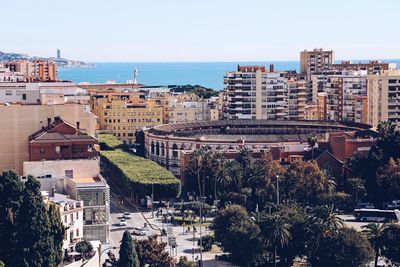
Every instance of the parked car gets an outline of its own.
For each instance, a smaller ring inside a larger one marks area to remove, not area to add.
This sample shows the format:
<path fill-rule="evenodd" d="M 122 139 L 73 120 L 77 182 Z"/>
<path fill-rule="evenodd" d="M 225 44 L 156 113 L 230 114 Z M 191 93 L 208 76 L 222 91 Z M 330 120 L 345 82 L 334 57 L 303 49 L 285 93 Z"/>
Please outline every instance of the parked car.
<path fill-rule="evenodd" d="M 386 207 L 386 208 L 391 209 L 400 209 L 400 200 L 393 200 L 392 202 L 387 204 Z"/>
<path fill-rule="evenodd" d="M 126 226 L 127 224 L 125 219 L 121 219 L 119 223 L 119 226 Z"/>
<path fill-rule="evenodd" d="M 145 231 L 141 229 L 135 229 L 132 231 L 132 235 L 141 236 L 145 236 L 147 235 L 147 231 Z"/>
<path fill-rule="evenodd" d="M 131 219 L 132 217 L 130 213 L 128 212 L 124 212 L 123 214 L 123 218 L 127 219 Z"/>

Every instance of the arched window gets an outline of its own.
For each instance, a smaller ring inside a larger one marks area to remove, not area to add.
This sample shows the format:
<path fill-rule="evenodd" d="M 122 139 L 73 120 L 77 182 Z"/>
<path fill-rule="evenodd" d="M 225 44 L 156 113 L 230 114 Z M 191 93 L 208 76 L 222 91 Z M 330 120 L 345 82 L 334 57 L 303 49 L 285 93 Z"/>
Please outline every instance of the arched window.
<path fill-rule="evenodd" d="M 160 146 L 158 141 L 156 144 L 156 155 L 159 156 L 160 154 Z"/>
<path fill-rule="evenodd" d="M 173 158 L 177 158 L 178 156 L 178 146 L 175 144 L 173 144 L 172 149 L 172 156 Z"/>
<path fill-rule="evenodd" d="M 151 154 L 154 154 L 154 149 L 155 151 L 154 147 L 154 143 L 152 140 L 151 145 Z"/>

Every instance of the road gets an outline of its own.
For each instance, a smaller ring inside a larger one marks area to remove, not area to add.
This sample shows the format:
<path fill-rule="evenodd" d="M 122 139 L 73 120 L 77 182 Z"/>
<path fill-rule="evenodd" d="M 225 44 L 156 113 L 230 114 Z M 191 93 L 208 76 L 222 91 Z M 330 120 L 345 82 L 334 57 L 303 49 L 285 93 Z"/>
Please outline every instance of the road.
<path fill-rule="evenodd" d="M 185 256 L 190 260 L 200 258 L 199 250 L 195 249 L 193 254 L 192 248 L 197 248 L 197 242 L 199 238 L 199 234 L 197 232 L 193 237 L 193 231 L 187 234 L 184 234 L 182 226 L 173 226 L 170 224 L 163 224 L 160 218 L 152 218 L 151 212 L 145 213 L 141 213 L 136 205 L 129 198 L 125 197 L 122 191 L 111 183 L 109 183 L 110 187 L 110 243 L 107 248 L 117 247 L 111 251 L 118 257 L 120 242 L 125 230 L 132 232 L 134 228 L 142 228 L 146 223 L 151 225 L 149 235 L 155 234 L 159 235 L 160 233 L 159 229 L 172 227 L 172 234 L 176 237 L 177 247 L 174 252 L 168 245 L 167 249 L 171 256 L 177 259 L 181 256 Z M 204 267 L 231 267 L 231 264 L 215 260 L 216 253 L 210 252 L 205 252 L 203 255 Z M 122 217 L 123 212 L 130 212 L 132 217 L 131 219 L 126 219 L 127 226 L 119 226 L 119 223 Z M 140 239 L 147 238 L 147 236 L 136 236 L 132 235 L 133 238 L 138 238 Z M 102 256 L 102 262 L 104 262 L 107 257 L 106 251 Z M 166 237 L 159 237 L 161 241 L 167 242 L 168 238 Z M 203 234 L 206 234 L 206 229 L 202 228 Z"/>

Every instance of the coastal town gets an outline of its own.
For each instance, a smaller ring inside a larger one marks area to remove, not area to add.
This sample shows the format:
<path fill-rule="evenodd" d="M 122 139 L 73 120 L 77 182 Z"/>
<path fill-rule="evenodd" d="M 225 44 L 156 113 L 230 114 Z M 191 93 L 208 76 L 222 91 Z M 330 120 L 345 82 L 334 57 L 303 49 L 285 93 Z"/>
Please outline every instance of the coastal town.
<path fill-rule="evenodd" d="M 136 75 L 128 83 L 82 84 L 57 79 L 57 63 L 43 60 L 14 60 L 1 62 L 0 105 L 0 124 L 3 130 L 0 145 L 0 167 L 2 171 L 2 188 L 8 188 L 7 180 L 15 176 L 22 182 L 28 183 L 32 177 L 39 183 L 44 206 L 55 205 L 63 230 L 61 262 L 64 266 L 78 266 L 86 262 L 92 266 L 112 266 L 126 232 L 138 248 L 158 243 L 153 260 L 163 260 L 162 266 L 173 264 L 180 266 L 221 266 L 241 263 L 245 256 L 230 245 L 236 234 L 224 235 L 225 216 L 242 216 L 254 230 L 263 227 L 263 220 L 273 220 L 277 214 L 294 212 L 301 216 L 311 216 L 302 208 L 305 203 L 320 220 L 335 218 L 334 222 L 326 221 L 326 231 L 339 231 L 343 228 L 357 239 L 370 221 L 399 222 L 399 192 L 395 187 L 398 150 L 391 150 L 391 146 L 396 147 L 399 99 L 400 73 L 395 63 L 376 61 L 364 63 L 336 62 L 334 51 L 314 49 L 300 52 L 300 73 L 289 71 L 275 71 L 274 66 L 238 65 L 236 70 L 226 70 L 223 91 L 191 87 L 159 87 L 141 84 Z M 378 190 L 371 185 L 363 162 L 379 151 L 389 149 L 385 169 L 376 168 L 376 175 L 393 181 L 378 184 Z M 295 257 L 275 252 L 266 258 L 267 262 L 289 261 L 305 267 L 315 256 L 299 249 Z M 81 245 L 88 241 L 93 252 L 82 252 Z M 394 260 L 381 253 L 379 261 Z M 13 259 L 2 258 L 11 264 Z M 391 142 L 385 148 L 382 142 Z"/>
<path fill-rule="evenodd" d="M 400 267 L 400 36 L 393 29 L 398 24 L 399 0 L 304 1 L 276 0 L 131 1 L 127 0 L 105 1 L 100 0 L 36 1 L 3 1 L 1 7 L 3 20 L 0 47 L 0 267 Z"/>

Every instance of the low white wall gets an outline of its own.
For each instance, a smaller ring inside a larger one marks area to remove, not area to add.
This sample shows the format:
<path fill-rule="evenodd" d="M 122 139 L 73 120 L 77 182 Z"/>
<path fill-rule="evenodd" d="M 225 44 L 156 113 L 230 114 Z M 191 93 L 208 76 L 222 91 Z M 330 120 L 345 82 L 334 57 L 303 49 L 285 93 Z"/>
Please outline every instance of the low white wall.
<path fill-rule="evenodd" d="M 65 177 L 65 170 L 73 170 L 73 178 L 83 178 L 96 177 L 100 171 L 99 163 L 99 159 L 84 159 L 80 160 L 66 160 L 44 161 L 28 161 L 23 163 L 23 175 L 25 176 L 29 175 L 38 176 L 52 175 L 53 178 L 61 178 Z"/>

